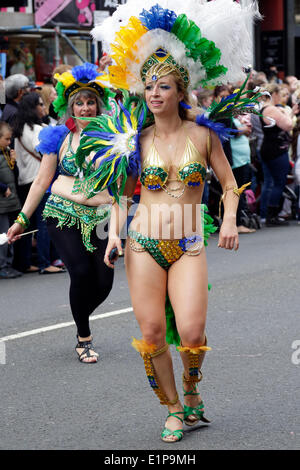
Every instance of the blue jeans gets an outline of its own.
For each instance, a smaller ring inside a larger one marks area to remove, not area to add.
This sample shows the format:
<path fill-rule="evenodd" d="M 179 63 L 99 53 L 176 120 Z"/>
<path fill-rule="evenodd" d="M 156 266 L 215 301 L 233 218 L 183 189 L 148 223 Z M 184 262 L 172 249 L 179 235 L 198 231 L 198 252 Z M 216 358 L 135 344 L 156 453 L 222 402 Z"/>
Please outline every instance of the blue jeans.
<path fill-rule="evenodd" d="M 278 207 L 281 203 L 282 193 L 286 184 L 287 176 L 289 172 L 290 165 L 289 164 L 289 157 L 287 151 L 276 158 L 272 160 L 265 162 L 270 174 L 273 181 L 273 186 L 270 195 L 268 203 L 269 206 Z"/>
<path fill-rule="evenodd" d="M 260 214 L 261 218 L 266 218 L 267 211 L 267 207 L 269 203 L 269 199 L 272 191 L 273 183 L 273 179 L 266 163 L 262 159 L 261 162 L 263 173 L 263 181 L 261 189 L 260 206 Z"/>

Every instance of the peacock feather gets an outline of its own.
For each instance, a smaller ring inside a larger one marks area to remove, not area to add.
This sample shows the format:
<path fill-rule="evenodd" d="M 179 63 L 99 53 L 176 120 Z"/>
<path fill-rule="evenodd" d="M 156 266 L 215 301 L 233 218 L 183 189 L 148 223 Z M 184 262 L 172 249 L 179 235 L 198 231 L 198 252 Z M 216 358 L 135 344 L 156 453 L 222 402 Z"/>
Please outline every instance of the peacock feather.
<path fill-rule="evenodd" d="M 142 100 L 131 96 L 125 91 L 123 91 L 123 102 L 119 101 L 112 116 L 104 115 L 93 118 L 87 118 L 90 122 L 83 131 L 79 147 L 76 153 L 76 163 L 81 171 L 86 165 L 85 172 L 85 181 L 93 180 L 96 181 L 87 197 L 91 197 L 104 189 L 108 189 L 110 194 L 115 197 L 118 203 L 123 192 L 126 180 L 128 175 L 138 176 L 140 168 L 139 135 L 146 121 L 147 113 L 146 103 Z"/>
<path fill-rule="evenodd" d="M 250 74 L 249 74 L 240 89 L 236 89 L 232 94 L 227 97 L 222 98 L 220 103 L 214 101 L 208 109 L 206 115 L 209 119 L 214 121 L 220 119 L 231 118 L 235 116 L 248 113 L 252 113 L 260 115 L 258 108 L 259 98 L 267 92 L 260 92 L 258 88 L 254 90 L 246 90 L 246 85 L 248 81 Z"/>

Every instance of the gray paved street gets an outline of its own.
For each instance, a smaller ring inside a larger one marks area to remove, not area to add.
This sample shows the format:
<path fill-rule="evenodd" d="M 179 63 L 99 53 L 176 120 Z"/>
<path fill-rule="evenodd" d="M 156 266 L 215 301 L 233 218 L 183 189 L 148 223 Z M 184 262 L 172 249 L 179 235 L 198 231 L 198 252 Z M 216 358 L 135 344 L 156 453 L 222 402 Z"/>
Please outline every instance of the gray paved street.
<path fill-rule="evenodd" d="M 206 416 L 213 422 L 208 426 L 200 425 L 186 431 L 183 441 L 174 445 L 162 443 L 159 436 L 167 413 L 166 408 L 159 405 L 147 382 L 141 358 L 130 345 L 131 336 L 141 337 L 132 311 L 118 312 L 131 306 L 125 275 L 123 258 L 118 263 L 113 291 L 107 300 L 95 313 L 98 317 L 91 323 L 96 346 L 101 358 L 97 365 L 85 365 L 78 362 L 75 352 L 75 331 L 68 305 L 68 274 L 45 276 L 32 274 L 13 280 L 0 280 L 0 306 L 1 312 L 0 335 L 0 449 L 37 449 L 161 450 L 176 451 L 223 449 L 300 449 L 300 419 L 299 402 L 300 368 L 300 226 L 293 222 L 291 226 L 282 228 L 263 228 L 255 233 L 240 235 L 240 249 L 237 254 L 217 248 L 217 235 L 213 236 L 207 249 L 209 265 L 209 280 L 213 286 L 209 294 L 209 308 L 207 328 L 208 342 L 212 349 L 207 355 L 203 370 L 204 379 L 200 387 L 206 410 Z M 181 394 L 180 378 L 182 371 L 176 351 L 172 349 L 179 389 Z M 116 312 L 114 316 L 100 316 L 108 312 Z M 57 329 L 43 329 L 57 324 Z M 20 333 L 33 332 L 26 337 Z"/>

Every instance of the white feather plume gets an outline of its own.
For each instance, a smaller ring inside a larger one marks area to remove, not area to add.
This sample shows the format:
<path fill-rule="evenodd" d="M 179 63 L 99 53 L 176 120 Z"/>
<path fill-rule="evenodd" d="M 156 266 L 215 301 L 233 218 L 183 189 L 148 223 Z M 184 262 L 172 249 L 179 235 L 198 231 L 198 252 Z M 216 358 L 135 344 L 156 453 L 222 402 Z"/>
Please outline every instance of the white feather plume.
<path fill-rule="evenodd" d="M 113 146 L 111 150 L 111 154 L 118 154 L 124 156 L 126 156 L 127 160 L 128 160 L 131 153 L 132 153 L 132 149 L 128 147 L 128 143 L 138 132 L 139 131 L 132 129 L 127 123 L 126 127 L 127 131 L 126 133 L 119 133 L 115 134 L 113 140 L 110 142 Z"/>
<path fill-rule="evenodd" d="M 242 68 L 252 63 L 253 52 L 252 35 L 253 21 L 260 18 L 256 0 L 244 0 L 239 3 L 229 0 L 216 0 L 212 1 L 200 0 L 142 0 L 128 0 L 126 4 L 120 5 L 111 17 L 107 18 L 101 25 L 95 27 L 91 33 L 95 39 L 102 42 L 103 48 L 107 53 L 111 53 L 109 44 L 114 42 L 115 34 L 119 31 L 121 26 L 126 26 L 131 16 L 139 16 L 143 9 L 148 10 L 157 3 L 163 8 L 167 8 L 174 11 L 178 15 L 184 13 L 187 17 L 195 22 L 200 29 L 203 37 L 214 42 L 221 52 L 220 64 L 225 66 L 228 70 L 225 76 L 220 77 L 216 82 L 235 82 L 246 78 Z M 196 63 L 181 54 L 181 49 L 175 36 L 168 34 L 167 49 L 175 58 L 181 58 L 180 63 L 189 69 L 192 87 L 206 75 L 200 63 Z M 156 35 L 152 35 L 155 46 L 141 38 L 138 50 L 139 59 L 133 64 L 128 64 L 135 76 L 128 79 L 133 87 L 132 92 L 137 91 L 137 88 L 142 89 L 138 68 L 142 63 L 141 57 L 146 58 L 154 51 L 156 46 L 163 46 L 166 42 L 158 44 Z M 174 40 L 170 41 L 170 36 L 174 36 Z"/>

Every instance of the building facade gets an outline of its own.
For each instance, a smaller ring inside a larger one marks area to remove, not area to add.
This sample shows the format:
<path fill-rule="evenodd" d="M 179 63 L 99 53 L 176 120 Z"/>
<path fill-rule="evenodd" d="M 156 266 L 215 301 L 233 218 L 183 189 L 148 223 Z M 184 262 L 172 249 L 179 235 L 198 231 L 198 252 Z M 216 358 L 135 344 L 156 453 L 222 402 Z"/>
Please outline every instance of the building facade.
<path fill-rule="evenodd" d="M 0 7 L 0 66 L 0 74 L 5 70 L 7 75 L 16 61 L 15 53 L 24 55 L 24 51 L 33 57 L 34 69 L 33 79 L 44 81 L 50 77 L 54 67 L 60 63 L 67 63 L 73 66 L 86 61 L 96 62 L 101 53 L 101 44 L 93 42 L 89 33 L 93 25 L 113 12 L 118 4 L 127 2 L 125 0 L 0 0 Z M 254 26 L 254 43 L 253 64 L 256 70 L 262 70 L 266 71 L 273 66 L 277 67 L 280 79 L 287 75 L 295 75 L 300 79 L 300 0 L 258 0 L 259 8 L 264 18 Z M 4 59 L 7 63 L 3 67 Z"/>
<path fill-rule="evenodd" d="M 300 79 L 300 0 L 259 0 L 259 5 L 260 11 L 263 16 L 263 20 L 256 25 L 255 30 L 255 69 L 266 71 L 272 65 L 277 67 L 280 77 L 282 78 L 287 75 L 295 75 Z"/>

